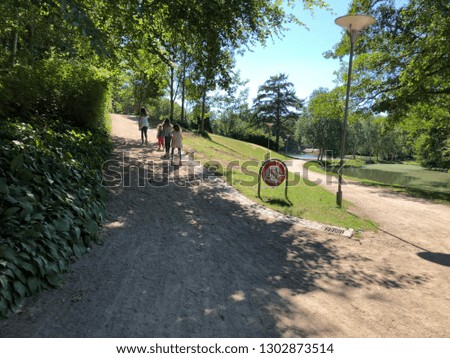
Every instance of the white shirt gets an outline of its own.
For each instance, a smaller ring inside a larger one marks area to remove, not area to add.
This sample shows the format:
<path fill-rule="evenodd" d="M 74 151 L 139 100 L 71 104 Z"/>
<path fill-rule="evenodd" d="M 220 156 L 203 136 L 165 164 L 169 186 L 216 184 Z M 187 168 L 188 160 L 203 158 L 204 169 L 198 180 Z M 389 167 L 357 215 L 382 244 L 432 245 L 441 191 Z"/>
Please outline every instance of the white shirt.
<path fill-rule="evenodd" d="M 142 129 L 142 127 L 149 127 L 149 125 L 148 116 L 143 116 L 145 117 L 139 117 L 139 128 Z"/>
<path fill-rule="evenodd" d="M 172 137 L 171 146 L 173 148 L 180 148 L 180 150 L 183 146 L 182 145 L 182 139 L 181 128 L 179 132 L 175 131 L 172 133 Z"/>

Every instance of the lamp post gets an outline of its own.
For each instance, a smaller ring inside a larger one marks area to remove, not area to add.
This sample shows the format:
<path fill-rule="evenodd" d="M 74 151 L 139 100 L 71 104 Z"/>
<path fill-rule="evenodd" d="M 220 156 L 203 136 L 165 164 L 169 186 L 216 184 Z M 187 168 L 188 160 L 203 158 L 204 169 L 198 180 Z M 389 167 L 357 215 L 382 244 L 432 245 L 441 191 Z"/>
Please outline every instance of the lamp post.
<path fill-rule="evenodd" d="M 372 16 L 366 15 L 347 15 L 339 17 L 335 20 L 335 23 L 343 28 L 349 36 L 350 40 L 350 52 L 348 72 L 346 93 L 344 117 L 342 132 L 340 155 L 340 167 L 338 173 L 338 191 L 336 197 L 336 203 L 340 208 L 342 205 L 342 192 L 341 188 L 342 182 L 342 175 L 341 171 L 344 164 L 344 160 L 346 140 L 346 130 L 348 118 L 348 110 L 350 91 L 353 56 L 354 45 L 357 39 L 364 29 L 374 24 L 376 21 Z"/>
<path fill-rule="evenodd" d="M 272 127 L 275 124 L 273 123 L 268 122 L 267 124 L 266 122 L 266 124 L 268 128 L 268 145 L 267 149 L 269 150 L 270 142 L 270 131 Z"/>
<path fill-rule="evenodd" d="M 286 134 L 286 143 L 285 152 L 287 155 L 288 149 L 288 147 L 290 134 Z"/>

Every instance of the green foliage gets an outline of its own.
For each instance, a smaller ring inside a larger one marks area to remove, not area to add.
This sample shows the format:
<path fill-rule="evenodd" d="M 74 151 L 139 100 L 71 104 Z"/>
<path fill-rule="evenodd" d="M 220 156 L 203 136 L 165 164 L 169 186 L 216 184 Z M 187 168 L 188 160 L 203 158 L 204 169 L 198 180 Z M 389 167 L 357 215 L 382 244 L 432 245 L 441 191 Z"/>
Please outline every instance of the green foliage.
<path fill-rule="evenodd" d="M 111 98 L 110 87 L 107 74 L 89 66 L 79 65 L 71 66 L 59 92 L 59 98 L 58 103 L 61 107 L 61 118 L 69 123 L 78 127 L 90 129 L 103 128 L 106 126 L 106 122 L 110 109 Z"/>
<path fill-rule="evenodd" d="M 377 23 L 366 30 L 355 45 L 356 57 L 354 64 L 352 87 L 353 102 L 365 106 L 375 112 L 388 114 L 392 123 L 396 124 L 402 139 L 407 135 L 409 142 L 414 143 L 415 156 L 424 166 L 431 167 L 449 168 L 448 146 L 447 142 L 450 138 L 450 130 L 448 126 L 450 89 L 450 67 L 448 63 L 448 54 L 450 50 L 450 3 L 446 0 L 413 0 L 403 1 L 383 0 L 379 1 L 353 0 L 350 13 L 368 13 L 376 18 Z M 347 56 L 349 49 L 348 36 L 344 36 L 342 40 L 328 56 L 340 57 Z M 340 79 L 345 80 L 344 70 Z"/>
<path fill-rule="evenodd" d="M 411 136 L 414 140 L 414 150 L 417 158 L 423 166 L 431 168 L 450 168 L 450 120 L 450 107 L 446 101 L 439 101 L 428 104 L 418 104 L 411 108 L 408 115 L 403 122 L 403 125 L 408 128 Z"/>
<path fill-rule="evenodd" d="M 268 141 L 271 148 L 275 148 L 275 143 L 272 136 L 268 137 L 267 128 L 256 128 L 251 121 L 251 112 L 246 105 L 242 108 L 238 109 L 234 108 L 230 108 L 223 111 L 218 115 L 218 118 L 213 121 L 213 132 L 224 136 L 267 147 Z"/>
<path fill-rule="evenodd" d="M 115 89 L 113 98 L 117 111 L 123 113 L 138 113 L 141 107 L 147 107 L 150 100 L 157 99 L 161 97 L 164 93 L 164 89 L 167 85 L 167 81 L 165 77 L 166 73 L 167 67 L 157 56 L 148 53 L 142 49 L 138 49 L 129 58 L 126 64 L 128 69 L 119 74 L 116 79 Z"/>
<path fill-rule="evenodd" d="M 254 102 L 255 120 L 258 125 L 268 124 L 272 126 L 271 130 L 275 135 L 275 149 L 278 151 L 280 147 L 280 138 L 282 134 L 293 134 L 295 130 L 295 124 L 299 116 L 299 112 L 303 105 L 303 101 L 297 98 L 295 92 L 293 84 L 288 81 L 287 75 L 283 74 L 271 76 L 263 85 L 259 87 L 257 96 Z"/>
<path fill-rule="evenodd" d="M 0 203 L 0 316 L 5 316 L 14 311 L 25 297 L 44 289 L 57 286 L 62 282 L 62 275 L 67 269 L 69 263 L 90 248 L 92 243 L 98 241 L 97 232 L 104 218 L 105 213 L 106 191 L 102 186 L 101 165 L 109 154 L 111 147 L 109 137 L 105 131 L 81 131 L 60 122 L 25 123 L 3 119 L 0 132 Z"/>
<path fill-rule="evenodd" d="M 107 75 L 92 67 L 73 61 L 67 61 L 53 58 L 37 62 L 32 66 L 24 66 L 18 65 L 0 75 L 3 85 L 0 89 L 0 115 L 12 118 L 18 117 L 25 118 L 36 117 L 52 119 L 61 119 L 66 122 L 79 127 L 92 129 L 104 127 L 107 114 L 110 108 L 110 93 Z"/>
<path fill-rule="evenodd" d="M 447 56 L 450 50 L 450 22 L 449 18 L 450 4 L 447 0 L 410 0 L 401 2 L 390 0 L 375 1 L 359 0 L 354 0 L 350 12 L 359 13 L 367 13 L 375 17 L 377 21 L 375 25 L 367 29 L 355 45 L 356 57 L 352 89 L 361 100 L 365 100 L 379 112 L 403 112 L 411 105 L 421 102 L 425 102 L 436 96 L 446 95 L 450 94 L 450 72 Z M 340 57 L 348 54 L 349 48 L 349 41 L 346 35 L 335 50 L 334 55 Z"/>
<path fill-rule="evenodd" d="M 322 88 L 312 92 L 305 115 L 301 119 L 304 123 L 300 125 L 303 129 L 305 138 L 313 147 L 320 149 L 320 157 L 322 158 L 326 151 L 331 151 L 336 157 L 339 153 L 342 134 L 342 127 L 343 111 L 344 105 L 341 93 L 338 89 L 331 91 Z"/>
<path fill-rule="evenodd" d="M 111 63 L 116 59 L 116 53 L 118 49 L 118 38 L 105 34 L 112 24 L 111 13 L 107 16 L 109 10 L 101 0 L 65 0 L 61 1 L 9 0 L 1 0 L 0 5 L 0 42 L 4 45 L 0 47 L 0 68 L 12 67 L 17 64 L 22 65 L 31 65 L 35 62 L 47 59 L 57 54 L 67 59 L 89 59 L 90 64 Z"/>
<path fill-rule="evenodd" d="M 161 98 L 163 99 L 148 101 L 150 102 L 146 106 L 149 111 L 151 118 L 161 121 L 169 117 L 170 115 L 170 110 L 171 104 L 170 99 L 166 98 Z M 180 107 L 176 102 L 174 105 L 174 117 L 175 123 L 180 116 L 181 111 Z"/>
<path fill-rule="evenodd" d="M 219 87 L 225 89 L 230 85 L 235 54 L 259 42 L 264 44 L 269 37 L 280 35 L 286 22 L 293 20 L 292 16 L 287 16 L 283 2 L 267 0 L 257 1 L 252 0 L 230 1 L 214 0 L 208 1 L 200 0 L 158 1 L 142 0 L 132 8 L 128 3 L 114 2 L 110 4 L 105 2 L 102 11 L 104 17 L 115 16 L 114 23 L 106 32 L 116 38 L 122 38 L 121 49 L 127 64 L 132 71 L 138 70 L 136 57 L 141 58 L 140 50 L 148 57 L 155 56 L 167 68 L 159 72 L 168 74 L 172 105 L 180 92 L 182 104 L 188 98 L 203 102 L 201 111 L 202 129 L 204 129 L 206 92 Z M 303 0 L 302 3 L 311 11 L 313 6 L 324 7 L 324 2 L 320 0 Z M 185 122 L 184 112 L 180 121 Z"/>

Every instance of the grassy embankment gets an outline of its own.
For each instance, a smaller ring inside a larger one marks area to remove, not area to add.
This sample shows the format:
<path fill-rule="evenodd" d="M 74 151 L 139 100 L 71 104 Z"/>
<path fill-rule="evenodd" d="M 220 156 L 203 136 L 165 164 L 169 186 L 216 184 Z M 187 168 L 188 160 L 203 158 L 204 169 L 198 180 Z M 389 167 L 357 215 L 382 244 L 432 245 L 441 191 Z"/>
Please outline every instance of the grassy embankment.
<path fill-rule="evenodd" d="M 348 203 L 344 202 L 343 208 L 339 209 L 335 202 L 335 195 L 316 185 L 289 172 L 289 183 L 294 185 L 289 186 L 288 193 L 289 202 L 284 197 L 285 183 L 276 188 L 269 188 L 262 186 L 261 193 L 263 200 L 257 197 L 257 177 L 260 166 L 268 150 L 260 146 L 216 135 L 211 135 L 209 140 L 186 132 L 183 139 L 186 146 L 195 152 L 195 158 L 207 167 L 214 167 L 216 174 L 221 176 L 243 194 L 252 200 L 283 213 L 322 223 L 361 230 L 371 230 L 375 228 L 371 222 L 357 217 L 347 212 Z M 271 157 L 283 160 L 289 160 L 285 156 L 271 151 Z M 239 160 L 239 166 L 235 162 Z"/>

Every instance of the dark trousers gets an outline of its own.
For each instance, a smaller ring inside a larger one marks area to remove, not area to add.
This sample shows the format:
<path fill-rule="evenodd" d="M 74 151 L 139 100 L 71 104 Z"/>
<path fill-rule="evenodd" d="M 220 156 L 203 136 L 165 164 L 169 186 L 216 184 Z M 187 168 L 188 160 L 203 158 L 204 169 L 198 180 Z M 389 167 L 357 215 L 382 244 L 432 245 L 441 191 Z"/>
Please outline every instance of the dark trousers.
<path fill-rule="evenodd" d="M 148 127 L 145 126 L 141 128 L 141 139 L 143 145 L 144 142 L 144 138 L 146 143 L 147 143 L 147 133 Z"/>
<path fill-rule="evenodd" d="M 171 140 L 171 136 L 165 136 L 165 149 L 167 156 L 169 153 Z"/>

